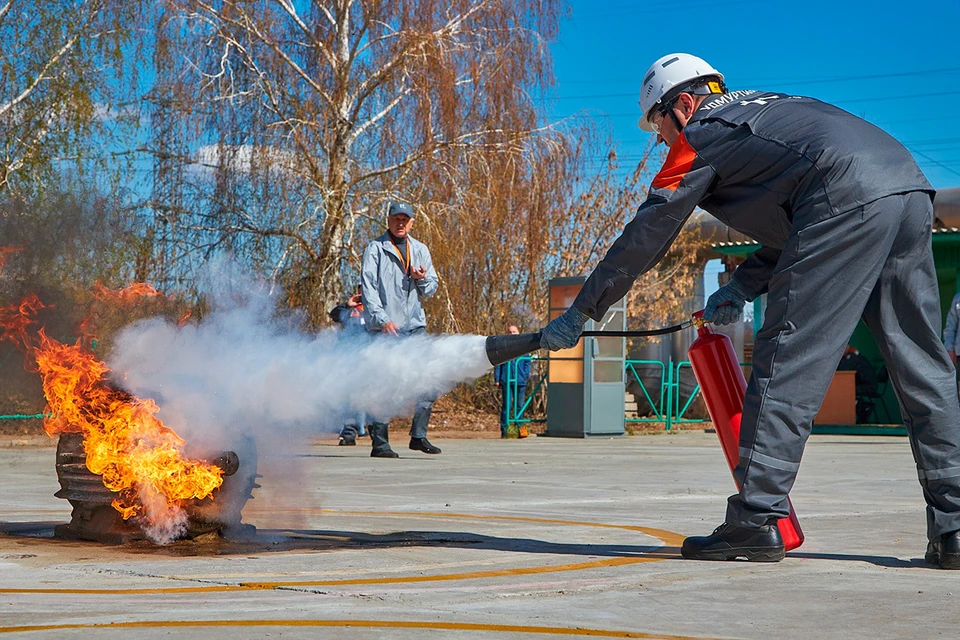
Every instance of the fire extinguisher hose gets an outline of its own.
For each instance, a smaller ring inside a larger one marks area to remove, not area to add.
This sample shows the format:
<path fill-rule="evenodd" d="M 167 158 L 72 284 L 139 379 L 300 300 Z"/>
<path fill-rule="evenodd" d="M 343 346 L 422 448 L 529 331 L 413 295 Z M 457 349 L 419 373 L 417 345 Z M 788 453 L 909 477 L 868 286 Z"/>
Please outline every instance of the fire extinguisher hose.
<path fill-rule="evenodd" d="M 684 322 L 670 326 L 656 329 L 640 330 L 610 331 L 585 331 L 580 334 L 584 337 L 642 337 L 662 335 L 678 332 L 695 324 L 694 320 L 688 320 Z"/>

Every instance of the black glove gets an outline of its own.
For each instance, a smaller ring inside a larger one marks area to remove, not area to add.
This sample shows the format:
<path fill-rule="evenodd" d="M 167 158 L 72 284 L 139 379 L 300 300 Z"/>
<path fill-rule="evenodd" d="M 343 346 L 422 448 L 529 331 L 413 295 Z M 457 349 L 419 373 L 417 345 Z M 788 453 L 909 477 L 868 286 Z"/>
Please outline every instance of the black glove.
<path fill-rule="evenodd" d="M 703 319 L 710 321 L 718 327 L 740 321 L 747 295 L 734 277 L 727 284 L 722 286 L 708 298 L 703 314 Z"/>
<path fill-rule="evenodd" d="M 574 307 L 570 307 L 561 315 L 550 322 L 541 331 L 541 347 L 548 350 L 553 351 L 572 348 L 579 340 L 585 324 L 590 318 Z"/>

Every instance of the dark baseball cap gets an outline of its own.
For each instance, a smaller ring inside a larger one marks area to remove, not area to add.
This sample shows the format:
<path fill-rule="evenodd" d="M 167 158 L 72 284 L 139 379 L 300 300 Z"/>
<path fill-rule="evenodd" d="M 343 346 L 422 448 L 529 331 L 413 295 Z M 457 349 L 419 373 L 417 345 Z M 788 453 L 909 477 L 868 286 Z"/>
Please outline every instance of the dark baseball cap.
<path fill-rule="evenodd" d="M 414 211 L 412 206 L 407 203 L 396 201 L 391 201 L 388 210 L 388 216 L 399 215 L 406 215 L 412 219 L 414 216 Z"/>

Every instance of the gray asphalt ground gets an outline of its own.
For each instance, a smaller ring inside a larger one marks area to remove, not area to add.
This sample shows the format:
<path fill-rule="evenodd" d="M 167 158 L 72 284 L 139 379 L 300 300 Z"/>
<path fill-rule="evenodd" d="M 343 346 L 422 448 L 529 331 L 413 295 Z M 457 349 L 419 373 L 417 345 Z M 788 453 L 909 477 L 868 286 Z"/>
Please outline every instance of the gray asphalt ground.
<path fill-rule="evenodd" d="M 813 436 L 792 496 L 807 542 L 778 564 L 692 562 L 678 557 L 683 536 L 707 534 L 721 522 L 732 481 L 714 433 L 686 433 L 606 439 L 436 440 L 444 454 L 431 457 L 396 445 L 399 460 L 370 459 L 368 446 L 337 447 L 335 439 L 308 443 L 280 459 L 264 460 L 264 485 L 244 510 L 244 519 L 258 528 L 254 540 L 227 542 L 178 542 L 163 548 L 140 542 L 117 546 L 53 539 L 53 525 L 69 520 L 69 504 L 58 498 L 53 448 L 7 444 L 0 449 L 0 636 L 39 638 L 362 638 L 431 639 L 591 637 L 690 638 L 960 638 L 960 573 L 926 568 L 922 559 L 925 544 L 923 506 L 907 440 L 899 437 Z M 287 471 L 286 481 L 272 480 L 270 468 Z"/>

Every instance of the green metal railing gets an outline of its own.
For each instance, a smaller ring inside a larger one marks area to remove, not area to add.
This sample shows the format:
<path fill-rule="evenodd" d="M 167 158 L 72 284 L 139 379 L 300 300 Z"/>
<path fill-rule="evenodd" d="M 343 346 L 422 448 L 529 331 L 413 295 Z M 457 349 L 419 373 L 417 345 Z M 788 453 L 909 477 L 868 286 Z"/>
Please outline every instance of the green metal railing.
<path fill-rule="evenodd" d="M 545 422 L 545 419 L 536 419 L 524 417 L 526 412 L 530 407 L 539 390 L 546 384 L 546 376 L 540 376 L 537 383 L 532 391 L 525 393 L 525 397 L 522 402 L 518 402 L 519 386 L 515 367 L 507 366 L 507 380 L 505 389 L 506 419 L 506 426 L 509 434 L 512 427 L 534 422 Z M 531 369 L 536 361 L 546 361 L 546 359 L 534 356 L 522 356 L 518 360 L 526 360 L 531 362 Z"/>
<path fill-rule="evenodd" d="M 690 361 L 675 363 L 671 361 L 666 363 L 656 360 L 625 360 L 625 370 L 638 384 L 653 413 L 652 417 L 625 418 L 627 423 L 664 423 L 666 431 L 670 431 L 675 424 L 707 422 L 705 419 L 687 417 L 688 412 L 700 393 L 700 385 L 696 384 L 684 403 L 680 388 L 681 376 L 684 369 L 692 370 Z M 659 368 L 659 374 L 652 377 L 659 389 L 658 400 L 655 402 L 643 378 L 636 369 L 639 364 Z"/>
<path fill-rule="evenodd" d="M 654 360 L 625 360 L 625 374 L 632 377 L 638 384 L 644 397 L 651 408 L 653 416 L 648 417 L 626 418 L 627 423 L 663 423 L 668 431 L 676 424 L 708 422 L 701 418 L 692 418 L 687 415 L 700 393 L 700 384 L 695 385 L 688 398 L 684 402 L 680 387 L 682 373 L 689 368 L 692 374 L 691 362 L 687 361 L 677 363 Z M 514 367 L 509 367 L 506 391 L 507 410 L 506 415 L 507 429 L 522 424 L 534 422 L 542 422 L 546 420 L 529 418 L 525 415 L 538 391 L 546 384 L 546 375 L 541 377 L 532 391 L 528 392 L 522 403 L 516 401 L 518 388 Z M 653 367 L 657 372 L 645 383 L 643 377 L 637 370 L 638 366 Z M 546 361 L 546 358 L 523 356 L 532 362 Z"/>
<path fill-rule="evenodd" d="M 625 373 L 632 375 L 634 380 L 638 383 L 645 399 L 655 413 L 653 418 L 632 418 L 626 421 L 631 422 L 663 422 L 668 421 L 669 403 L 664 403 L 667 387 L 664 383 L 665 378 L 671 377 L 672 372 L 665 375 L 667 367 L 663 362 L 655 360 L 625 360 Z M 636 365 L 647 365 L 659 368 L 659 398 L 655 403 L 643 379 L 636 369 Z"/>

